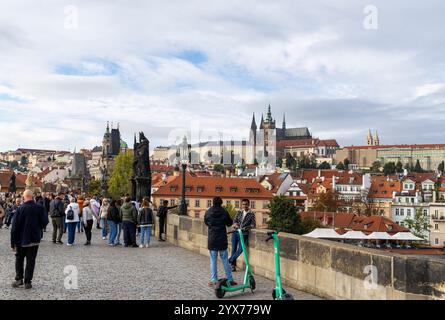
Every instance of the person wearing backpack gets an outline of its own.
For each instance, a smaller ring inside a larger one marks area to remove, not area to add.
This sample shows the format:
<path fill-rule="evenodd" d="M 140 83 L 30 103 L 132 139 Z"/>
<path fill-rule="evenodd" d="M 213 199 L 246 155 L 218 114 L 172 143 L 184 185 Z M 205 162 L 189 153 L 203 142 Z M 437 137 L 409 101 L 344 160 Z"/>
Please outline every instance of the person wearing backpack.
<path fill-rule="evenodd" d="M 79 213 L 80 215 L 80 209 L 78 204 L 77 203 L 75 198 L 71 198 L 70 204 L 67 207 L 65 212 L 66 216 L 65 220 L 67 228 L 68 234 L 68 238 L 67 245 L 70 246 L 74 245 L 76 229 L 77 224 L 80 222 Z"/>
<path fill-rule="evenodd" d="M 54 197 L 52 201 L 51 199 L 49 213 L 51 217 L 53 228 L 53 232 L 52 239 L 53 243 L 62 244 L 64 243 L 61 241 L 63 234 L 63 226 L 64 208 L 64 204 L 62 200 L 63 194 L 59 193 L 57 197 Z"/>
<path fill-rule="evenodd" d="M 93 217 L 97 217 L 93 211 L 91 207 L 91 203 L 90 203 L 89 199 L 86 199 L 83 204 L 82 218 L 82 223 L 84 227 L 86 237 L 86 241 L 85 245 L 91 245 L 92 231 L 94 221 Z"/>
<path fill-rule="evenodd" d="M 125 201 L 121 208 L 122 218 L 122 227 L 124 235 L 124 243 L 126 247 L 138 247 L 136 240 L 136 227 L 138 219 L 138 213 L 135 207 L 131 202 L 131 198 L 126 196 Z"/>
<path fill-rule="evenodd" d="M 113 199 L 108 207 L 108 211 L 107 220 L 110 231 L 108 245 L 113 246 L 117 245 L 116 244 L 116 238 L 118 230 L 117 229 L 117 225 L 121 219 L 120 215 L 120 211 L 119 208 L 117 208 L 115 199 L 114 201 Z"/>
<path fill-rule="evenodd" d="M 145 239 L 147 240 L 145 246 L 147 249 L 149 246 L 151 234 L 151 229 L 154 221 L 153 212 L 149 205 L 150 205 L 149 200 L 145 198 L 142 202 L 142 206 L 139 210 L 138 217 L 138 224 L 140 227 L 141 231 L 141 237 L 140 248 L 144 248 Z"/>

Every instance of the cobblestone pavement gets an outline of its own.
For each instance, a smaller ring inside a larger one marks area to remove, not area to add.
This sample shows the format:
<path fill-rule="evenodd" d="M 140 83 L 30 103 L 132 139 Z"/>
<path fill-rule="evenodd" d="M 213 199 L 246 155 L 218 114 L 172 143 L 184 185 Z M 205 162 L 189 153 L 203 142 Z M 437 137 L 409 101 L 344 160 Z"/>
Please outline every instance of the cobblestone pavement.
<path fill-rule="evenodd" d="M 216 299 L 212 288 L 208 288 L 209 272 L 209 261 L 206 257 L 164 242 L 158 242 L 152 237 L 150 248 L 137 248 L 109 247 L 100 235 L 100 230 L 93 229 L 92 246 L 84 246 L 85 238 L 84 233 L 76 233 L 76 246 L 58 245 L 51 243 L 51 226 L 45 234 L 39 249 L 33 283 L 33 289 L 27 290 L 22 288 L 14 289 L 10 287 L 15 275 L 13 251 L 10 249 L 9 230 L 0 228 L 0 300 L 7 299 L 117 299 L 123 299 L 170 300 L 174 299 L 189 300 Z M 243 293 L 227 293 L 224 299 L 271 299 L 271 293 L 274 286 L 273 282 L 256 275 L 257 289 L 253 295 L 250 290 Z M 63 283 L 68 274 L 64 274 L 64 268 L 69 265 L 76 266 L 78 271 L 78 289 L 66 290 Z M 286 288 L 298 299 L 320 299 L 312 295 Z M 243 272 L 235 272 L 235 281 L 242 282 Z M 221 276 L 222 266 L 218 265 L 219 276 Z M 65 243 L 66 234 L 62 239 Z"/>

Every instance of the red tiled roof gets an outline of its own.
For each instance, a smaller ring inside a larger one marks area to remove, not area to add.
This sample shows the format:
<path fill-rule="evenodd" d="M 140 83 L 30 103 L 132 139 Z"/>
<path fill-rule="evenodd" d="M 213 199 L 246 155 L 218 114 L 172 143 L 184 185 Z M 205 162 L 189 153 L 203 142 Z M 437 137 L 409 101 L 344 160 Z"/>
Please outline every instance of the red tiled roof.
<path fill-rule="evenodd" d="M 402 183 L 399 181 L 389 181 L 381 179 L 372 179 L 371 186 L 368 195 L 369 198 L 379 198 L 392 199 L 393 195 L 393 192 L 400 193 L 402 190 Z"/>
<path fill-rule="evenodd" d="M 313 139 L 309 139 L 287 140 L 281 140 L 277 142 L 277 147 L 285 148 L 288 147 L 316 147 L 320 145 L 325 146 L 339 147 L 339 146 L 336 140 L 332 139 L 326 140 L 321 140 L 317 138 Z"/>
<path fill-rule="evenodd" d="M 366 149 L 380 149 L 401 148 L 414 148 L 412 149 L 419 148 L 445 148 L 445 144 L 415 144 L 411 145 L 390 145 L 370 146 L 348 146 L 343 148 L 353 150 Z"/>
<path fill-rule="evenodd" d="M 212 197 L 219 196 L 223 198 L 238 198 L 261 199 L 269 199 L 273 197 L 272 193 L 264 188 L 259 182 L 254 179 L 233 178 L 229 178 L 217 176 L 207 177 L 199 177 L 193 176 L 187 173 L 186 178 L 186 187 L 192 189 L 186 191 L 186 197 Z M 182 173 L 164 186 L 160 187 L 152 196 L 172 196 L 176 197 L 181 195 L 182 189 Z M 220 191 L 216 191 L 218 187 Z"/>

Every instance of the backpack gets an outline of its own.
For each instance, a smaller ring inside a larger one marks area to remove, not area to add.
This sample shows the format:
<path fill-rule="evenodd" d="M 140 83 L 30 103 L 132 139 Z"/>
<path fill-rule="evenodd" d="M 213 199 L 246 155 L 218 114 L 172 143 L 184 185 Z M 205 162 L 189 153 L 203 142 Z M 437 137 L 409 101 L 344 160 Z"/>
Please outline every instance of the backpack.
<path fill-rule="evenodd" d="M 71 206 L 70 206 L 68 211 L 67 212 L 66 219 L 69 220 L 74 220 L 74 212 Z"/>

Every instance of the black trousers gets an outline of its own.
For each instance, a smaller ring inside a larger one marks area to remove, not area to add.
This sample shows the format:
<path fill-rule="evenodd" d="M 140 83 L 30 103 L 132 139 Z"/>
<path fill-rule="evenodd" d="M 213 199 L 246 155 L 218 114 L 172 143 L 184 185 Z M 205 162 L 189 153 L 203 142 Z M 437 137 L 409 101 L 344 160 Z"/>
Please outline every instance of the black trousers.
<path fill-rule="evenodd" d="M 166 219 L 162 217 L 160 217 L 159 220 L 159 239 L 162 239 L 162 234 L 165 233 L 166 233 L 165 230 L 166 225 L 165 221 Z"/>
<path fill-rule="evenodd" d="M 124 245 L 128 246 L 131 245 L 136 245 L 136 224 L 130 221 L 123 221 L 122 223 L 123 235 L 124 241 Z"/>
<path fill-rule="evenodd" d="M 87 224 L 85 225 L 84 226 L 85 233 L 87 241 L 87 242 L 91 242 L 92 234 L 92 229 L 94 221 L 92 220 L 87 220 Z"/>
<path fill-rule="evenodd" d="M 30 283 L 32 282 L 36 259 L 39 246 L 26 247 L 22 247 L 18 246 L 16 252 L 16 263 L 15 261 L 16 275 L 15 280 L 19 281 L 24 279 L 24 283 Z M 24 271 L 24 261 L 26 257 L 26 268 Z"/>

